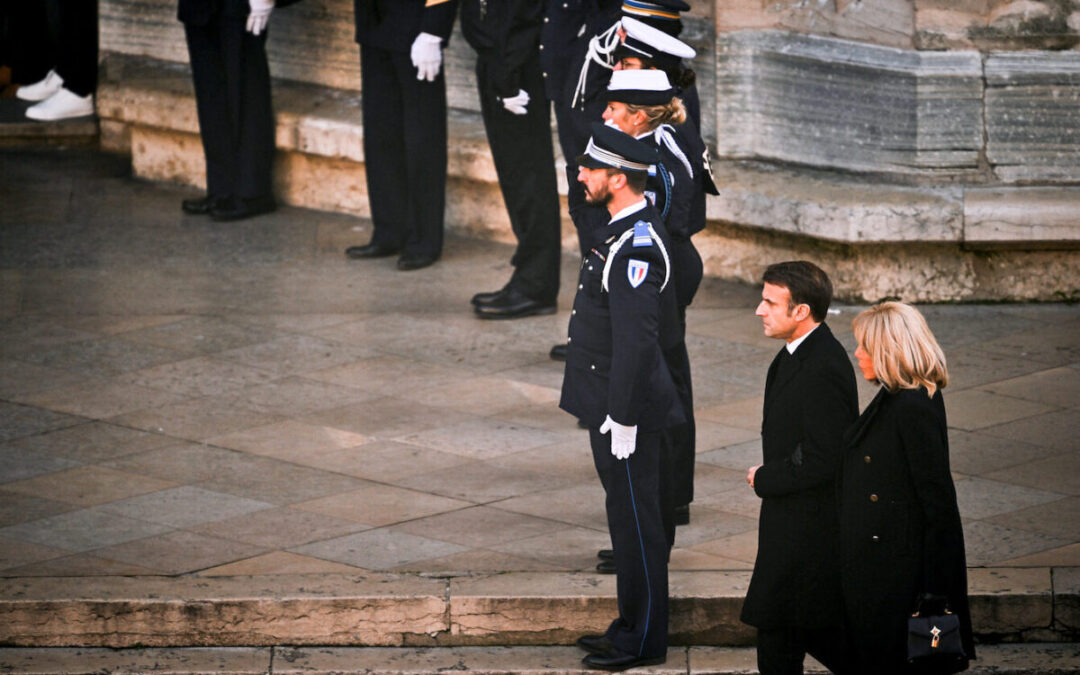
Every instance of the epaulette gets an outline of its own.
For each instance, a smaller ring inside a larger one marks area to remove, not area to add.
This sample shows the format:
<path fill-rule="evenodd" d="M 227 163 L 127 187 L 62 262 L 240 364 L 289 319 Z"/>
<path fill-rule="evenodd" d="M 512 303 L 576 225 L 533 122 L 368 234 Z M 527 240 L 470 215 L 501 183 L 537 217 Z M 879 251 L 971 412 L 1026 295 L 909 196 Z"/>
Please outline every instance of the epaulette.
<path fill-rule="evenodd" d="M 638 220 L 634 225 L 633 230 L 633 247 L 647 247 L 652 246 L 652 240 L 650 234 L 650 224 L 642 220 Z"/>

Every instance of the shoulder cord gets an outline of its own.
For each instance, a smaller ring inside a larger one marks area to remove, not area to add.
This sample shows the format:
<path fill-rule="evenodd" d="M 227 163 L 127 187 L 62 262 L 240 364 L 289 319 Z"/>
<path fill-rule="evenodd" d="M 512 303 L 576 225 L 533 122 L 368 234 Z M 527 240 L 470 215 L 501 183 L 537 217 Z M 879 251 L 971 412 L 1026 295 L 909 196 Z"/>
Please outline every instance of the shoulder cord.
<path fill-rule="evenodd" d="M 617 30 L 621 23 L 617 22 L 605 31 L 591 38 L 585 60 L 582 66 L 572 101 L 571 108 L 576 107 L 579 98 L 584 105 L 584 97 L 587 84 L 588 70 L 592 63 L 613 71 L 613 65 L 610 61 L 610 56 L 619 42 Z"/>
<path fill-rule="evenodd" d="M 655 130 L 655 134 L 658 145 L 663 144 L 679 159 L 686 169 L 690 177 L 694 179 L 694 171 L 690 162 L 678 144 L 674 137 L 674 128 L 667 124 L 662 124 Z"/>
<path fill-rule="evenodd" d="M 612 264 L 615 259 L 616 255 L 628 239 L 632 238 L 634 232 L 634 228 L 629 228 L 609 249 L 608 256 L 602 274 L 602 290 L 610 293 L 608 281 Z M 651 238 L 658 246 L 664 260 L 665 266 L 665 278 L 660 290 L 663 291 L 669 281 L 671 268 L 670 259 L 664 245 L 651 224 L 648 224 L 648 230 Z"/>

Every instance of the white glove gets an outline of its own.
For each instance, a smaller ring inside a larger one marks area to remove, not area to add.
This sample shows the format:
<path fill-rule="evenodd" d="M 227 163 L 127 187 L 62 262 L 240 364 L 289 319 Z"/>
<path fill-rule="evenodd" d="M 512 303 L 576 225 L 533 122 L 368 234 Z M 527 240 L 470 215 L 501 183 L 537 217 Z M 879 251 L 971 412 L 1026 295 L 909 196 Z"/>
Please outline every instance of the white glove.
<path fill-rule="evenodd" d="M 254 35 L 258 36 L 265 28 L 268 22 L 269 17 L 275 5 L 275 0 L 248 0 L 250 8 L 246 26 L 246 30 Z"/>
<path fill-rule="evenodd" d="M 530 100 L 529 95 L 523 90 L 519 90 L 518 95 L 511 97 L 503 98 L 502 102 L 505 108 L 512 113 L 518 115 L 525 115 L 527 111 L 526 108 Z"/>
<path fill-rule="evenodd" d="M 637 425 L 631 426 L 627 426 L 617 423 L 608 414 L 604 422 L 599 429 L 601 434 L 611 432 L 611 452 L 619 460 L 627 459 L 635 450 Z"/>
<path fill-rule="evenodd" d="M 442 40 L 437 36 L 422 32 L 416 37 L 411 47 L 410 54 L 413 65 L 418 69 L 417 79 L 433 82 L 438 75 L 442 62 Z"/>

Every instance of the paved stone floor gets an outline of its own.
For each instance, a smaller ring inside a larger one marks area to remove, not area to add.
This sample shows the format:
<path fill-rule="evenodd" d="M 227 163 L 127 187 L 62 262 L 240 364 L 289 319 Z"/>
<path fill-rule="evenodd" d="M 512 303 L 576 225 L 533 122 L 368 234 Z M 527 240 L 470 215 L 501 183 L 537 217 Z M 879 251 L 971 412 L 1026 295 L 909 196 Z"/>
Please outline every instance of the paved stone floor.
<path fill-rule="evenodd" d="M 402 274 L 390 260 L 355 262 L 340 255 L 344 245 L 367 242 L 370 224 L 357 218 L 290 208 L 253 220 L 229 225 L 180 214 L 179 201 L 194 192 L 131 180 L 123 160 L 90 152 L 0 152 L 0 576 L 289 574 L 370 571 L 591 570 L 595 550 L 607 544 L 602 499 L 583 431 L 556 406 L 563 368 L 546 356 L 565 331 L 577 262 L 566 257 L 559 314 L 510 322 L 479 322 L 469 311 L 470 294 L 499 287 L 508 276 L 509 246 L 449 237 L 442 262 L 429 269 Z M 1080 566 L 1080 307 L 1060 305 L 924 306 L 949 359 L 954 384 L 946 390 L 955 476 L 971 565 Z M 712 280 L 704 285 L 688 316 L 699 425 L 696 493 L 691 524 L 678 530 L 675 569 L 749 569 L 755 554 L 757 500 L 743 482 L 746 467 L 758 462 L 761 394 L 766 366 L 780 345 L 763 337 L 754 312 L 758 288 Z M 850 349 L 850 320 L 861 307 L 839 306 L 829 322 Z M 861 384 L 864 404 L 874 392 Z"/>

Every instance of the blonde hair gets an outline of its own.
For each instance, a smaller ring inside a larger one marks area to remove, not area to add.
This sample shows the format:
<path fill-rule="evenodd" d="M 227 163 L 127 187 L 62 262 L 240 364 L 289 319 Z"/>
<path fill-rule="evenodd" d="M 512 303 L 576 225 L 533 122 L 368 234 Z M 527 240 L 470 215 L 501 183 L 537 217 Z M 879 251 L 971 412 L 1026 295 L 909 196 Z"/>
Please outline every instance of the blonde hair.
<path fill-rule="evenodd" d="M 679 125 L 685 122 L 687 118 L 686 108 L 681 98 L 673 97 L 668 103 L 655 105 L 638 105 L 625 103 L 629 115 L 642 111 L 645 115 L 645 125 L 650 130 L 656 129 L 663 124 Z"/>
<path fill-rule="evenodd" d="M 926 388 L 929 396 L 933 397 L 937 389 L 947 387 L 948 377 L 945 356 L 923 316 L 912 306 L 898 302 L 882 302 L 860 313 L 852 322 L 853 333 L 858 343 L 870 356 L 877 380 L 889 390 Z"/>

